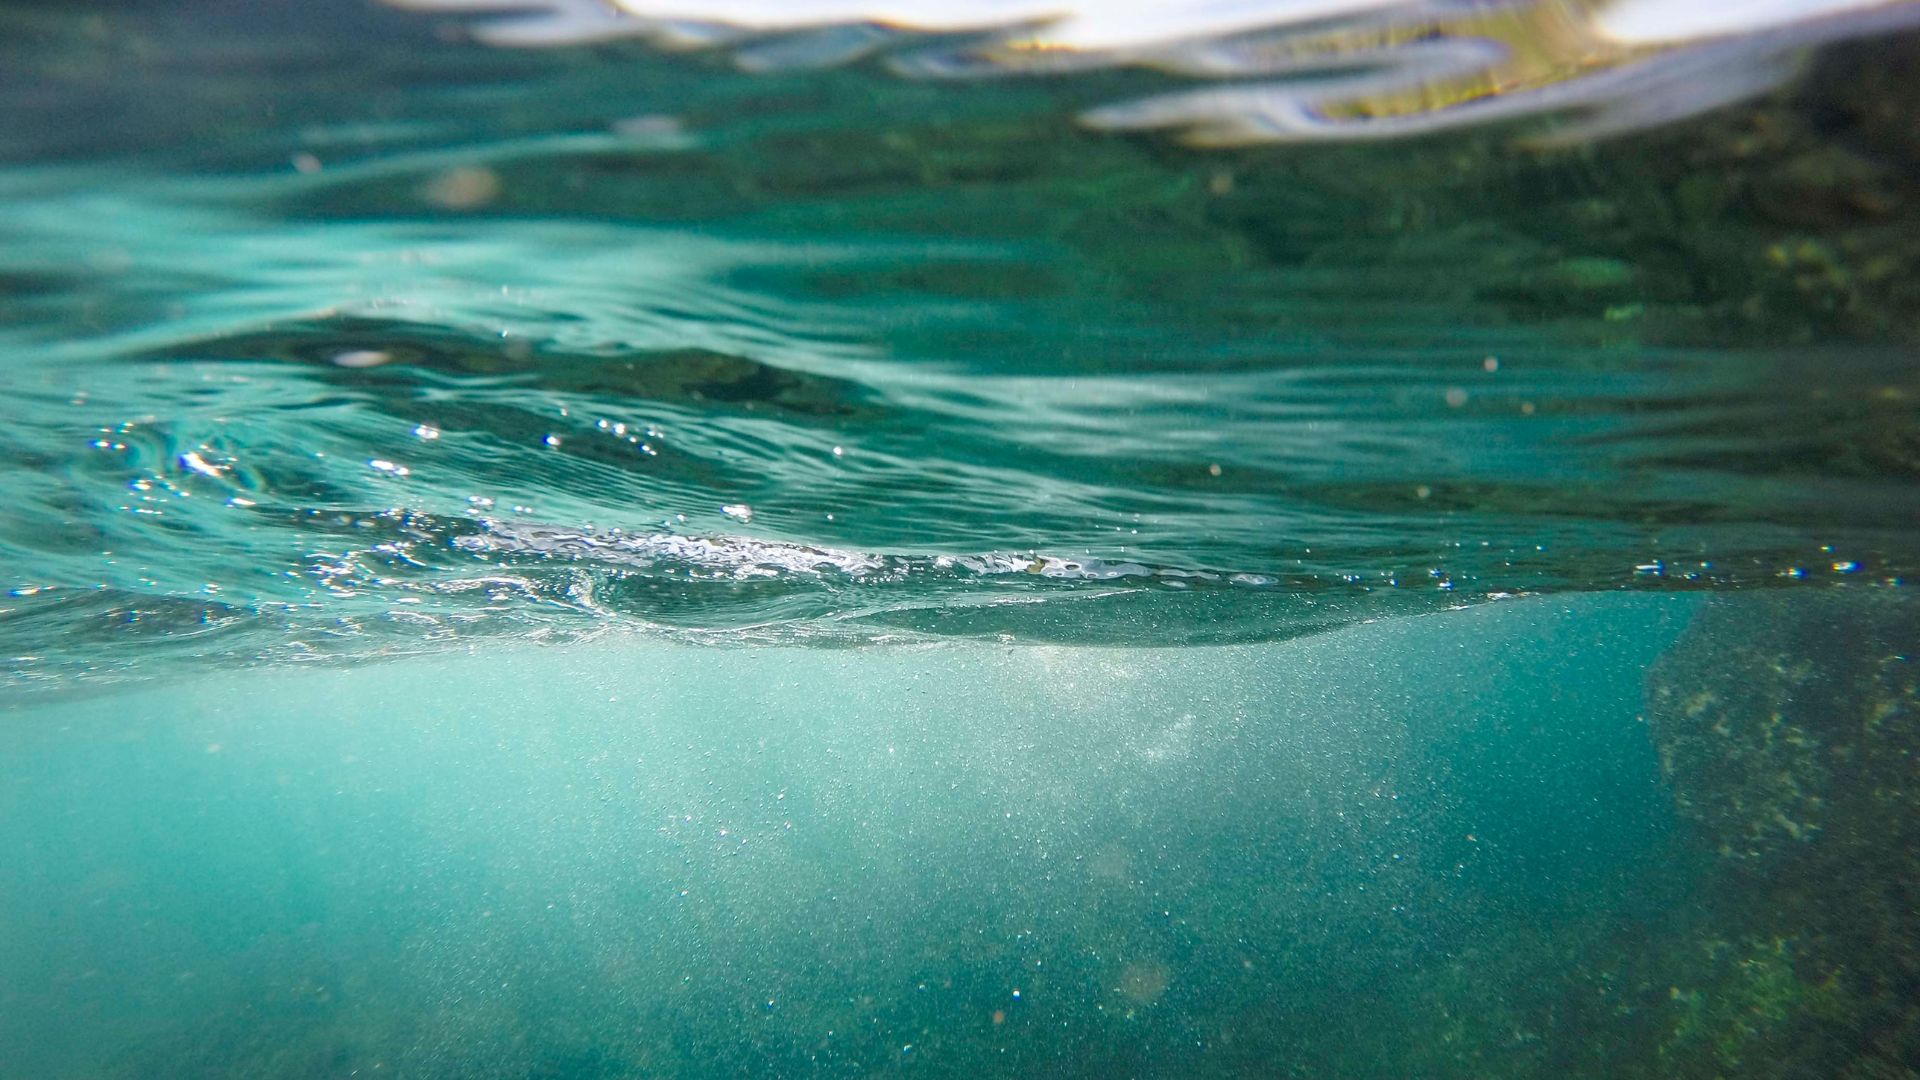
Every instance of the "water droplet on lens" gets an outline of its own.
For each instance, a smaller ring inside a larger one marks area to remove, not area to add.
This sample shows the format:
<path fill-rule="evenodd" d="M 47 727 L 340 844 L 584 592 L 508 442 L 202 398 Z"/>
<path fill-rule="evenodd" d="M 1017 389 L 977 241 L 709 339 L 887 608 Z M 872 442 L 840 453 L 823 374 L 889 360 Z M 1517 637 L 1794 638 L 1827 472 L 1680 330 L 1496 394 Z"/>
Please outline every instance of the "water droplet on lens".
<path fill-rule="evenodd" d="M 422 197 L 431 204 L 448 210 L 469 210 L 483 207 L 495 201 L 501 193 L 502 185 L 499 175 L 488 167 L 466 166 L 446 170 L 429 181 L 422 190 Z"/>

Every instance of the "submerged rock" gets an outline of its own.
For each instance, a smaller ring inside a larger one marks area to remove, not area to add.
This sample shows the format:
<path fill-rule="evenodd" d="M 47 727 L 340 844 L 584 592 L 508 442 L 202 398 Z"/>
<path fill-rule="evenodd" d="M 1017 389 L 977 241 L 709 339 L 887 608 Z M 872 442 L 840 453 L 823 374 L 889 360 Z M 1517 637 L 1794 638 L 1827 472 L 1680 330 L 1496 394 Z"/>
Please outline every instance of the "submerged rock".
<path fill-rule="evenodd" d="M 1711 604 L 1649 674 L 1647 720 L 1680 817 L 1715 864 L 1701 887 L 1716 933 L 1698 943 L 1708 956 L 1737 956 L 1721 978 L 1673 990 L 1679 1020 L 1662 1051 L 1701 1056 L 1748 1075 L 1905 1076 L 1920 1047 L 1920 779 L 1915 760 L 1920 730 L 1920 605 L 1898 591 L 1851 590 L 1732 598 Z"/>
<path fill-rule="evenodd" d="M 1755 863 L 1756 872 L 1771 873 L 1780 862 L 1826 860 L 1843 848 L 1882 848 L 1891 840 L 1914 833 L 1920 800 L 1913 756 L 1920 732 L 1920 610 L 1902 596 L 1847 592 L 1811 597 L 1801 592 L 1709 605 L 1678 644 L 1650 672 L 1648 720 L 1681 815 L 1726 859 Z"/>

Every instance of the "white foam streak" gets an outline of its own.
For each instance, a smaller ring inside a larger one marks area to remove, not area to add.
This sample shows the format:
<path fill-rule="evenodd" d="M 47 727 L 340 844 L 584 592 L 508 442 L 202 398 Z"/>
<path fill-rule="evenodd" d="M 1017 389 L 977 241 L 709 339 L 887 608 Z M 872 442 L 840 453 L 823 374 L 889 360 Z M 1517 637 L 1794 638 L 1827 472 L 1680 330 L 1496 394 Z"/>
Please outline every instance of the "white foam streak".
<path fill-rule="evenodd" d="M 784 32 L 839 24 L 867 23 L 933 33 L 981 32 L 1016 27 L 1032 27 L 1023 37 L 1035 46 L 1092 51 L 1151 48 L 1186 39 L 1207 38 L 1311 20 L 1352 16 L 1376 9 L 1413 6 L 1406 0 L 1190 0 L 1178 4 L 1159 0 L 1102 0 L 1078 3 L 1055 0 L 901 0 L 883 3 L 811 0 L 616 0 L 619 6 L 641 19 L 672 22 L 714 21 L 760 32 Z"/>
<path fill-rule="evenodd" d="M 1602 10 L 1595 23 L 1603 34 L 1621 43 L 1640 45 L 1665 44 L 1716 37 L 1743 35 L 1830 16 L 1897 7 L 1898 0 L 1669 0 L 1617 0 Z"/>

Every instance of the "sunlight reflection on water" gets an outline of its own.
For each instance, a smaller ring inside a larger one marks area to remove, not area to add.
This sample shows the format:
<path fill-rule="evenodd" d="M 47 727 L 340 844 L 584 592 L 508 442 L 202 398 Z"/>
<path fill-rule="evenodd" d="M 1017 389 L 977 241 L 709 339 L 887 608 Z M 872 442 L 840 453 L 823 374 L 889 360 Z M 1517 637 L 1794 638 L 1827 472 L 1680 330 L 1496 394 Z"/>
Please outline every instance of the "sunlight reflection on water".
<path fill-rule="evenodd" d="M 1920 24 L 1920 4 L 1910 0 L 1678 0 L 1524 0 L 1495 4 L 1442 0 L 1135 0 L 1098 3 L 1031 0 L 770 3 L 765 0 L 617 0 L 610 6 L 597 0 L 390 0 L 402 7 L 441 12 L 515 12 L 476 23 L 478 39 L 503 46 L 563 45 L 638 36 L 670 48 L 729 48 L 744 69 L 758 71 L 825 66 L 881 55 L 898 74 L 926 79 L 1060 73 L 1128 66 L 1151 67 L 1204 82 L 1197 87 L 1104 105 L 1083 115 L 1088 124 L 1109 129 L 1174 128 L 1201 144 L 1401 137 L 1472 124 L 1546 115 L 1563 121 L 1540 137 L 1553 142 L 1590 138 L 1671 122 L 1760 94 L 1791 77 L 1808 47 Z"/>

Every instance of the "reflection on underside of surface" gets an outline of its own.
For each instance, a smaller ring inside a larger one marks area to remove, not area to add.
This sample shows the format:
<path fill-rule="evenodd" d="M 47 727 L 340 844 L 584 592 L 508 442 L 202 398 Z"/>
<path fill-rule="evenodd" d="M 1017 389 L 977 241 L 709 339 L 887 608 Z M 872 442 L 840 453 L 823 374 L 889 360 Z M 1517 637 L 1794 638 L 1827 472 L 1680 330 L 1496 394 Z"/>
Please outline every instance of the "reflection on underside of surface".
<path fill-rule="evenodd" d="M 550 0 L 506 6 L 495 0 L 389 0 L 403 7 L 440 12 L 498 12 L 472 25 L 478 39 L 503 46 L 554 46 L 636 37 L 675 49 L 730 49 L 743 69 L 764 71 L 829 66 L 879 56 L 896 73 L 922 79 L 1081 72 L 1116 67 L 1147 67 L 1199 84 L 1161 94 L 1120 100 L 1088 110 L 1082 120 L 1101 129 L 1173 128 L 1202 145 L 1400 137 L 1468 125 L 1543 116 L 1560 121 L 1535 138 L 1562 143 L 1668 123 L 1763 93 L 1795 74 L 1807 49 L 1829 42 L 1879 33 L 1920 23 L 1920 5 L 1908 0 L 1777 0 L 1741 5 L 1705 0 L 1525 0 L 1492 4 L 1437 0 L 1257 0 L 1056 4 L 1033 0 L 770 4 L 756 0 L 689 3 L 672 0 Z"/>

